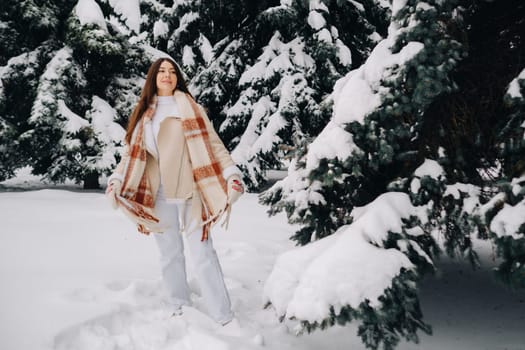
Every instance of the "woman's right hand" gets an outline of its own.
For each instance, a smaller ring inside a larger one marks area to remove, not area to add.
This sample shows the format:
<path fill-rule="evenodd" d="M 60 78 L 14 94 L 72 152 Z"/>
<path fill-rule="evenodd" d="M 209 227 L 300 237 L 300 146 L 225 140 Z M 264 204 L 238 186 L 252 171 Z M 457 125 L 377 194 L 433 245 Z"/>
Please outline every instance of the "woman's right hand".
<path fill-rule="evenodd" d="M 113 209 L 117 209 L 118 207 L 118 203 L 116 197 L 120 193 L 121 189 L 121 181 L 116 179 L 112 179 L 109 183 L 106 189 L 106 195 Z"/>

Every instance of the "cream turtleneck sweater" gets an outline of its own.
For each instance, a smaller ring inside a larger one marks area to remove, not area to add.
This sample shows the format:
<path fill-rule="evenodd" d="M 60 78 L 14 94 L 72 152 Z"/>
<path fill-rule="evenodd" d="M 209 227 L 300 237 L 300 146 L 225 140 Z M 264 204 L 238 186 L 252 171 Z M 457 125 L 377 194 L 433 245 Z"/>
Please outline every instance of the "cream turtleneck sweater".
<path fill-rule="evenodd" d="M 157 145 L 157 139 L 161 124 L 164 119 L 171 116 L 179 117 L 179 110 L 175 98 L 172 96 L 158 96 L 157 102 L 157 106 L 154 115 L 152 119 L 152 128 L 154 140 L 155 145 Z"/>

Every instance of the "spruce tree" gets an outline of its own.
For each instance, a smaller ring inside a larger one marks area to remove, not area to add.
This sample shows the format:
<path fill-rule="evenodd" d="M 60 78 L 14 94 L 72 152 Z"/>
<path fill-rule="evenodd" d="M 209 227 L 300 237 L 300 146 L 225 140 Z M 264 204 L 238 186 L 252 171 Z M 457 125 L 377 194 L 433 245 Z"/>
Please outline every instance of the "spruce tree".
<path fill-rule="evenodd" d="M 480 211 L 477 218 L 481 224 L 480 227 L 487 229 L 489 235 L 496 243 L 496 255 L 501 258 L 501 262 L 495 271 L 497 277 L 505 284 L 517 288 L 525 288 L 525 156 L 525 68 L 510 84 L 504 99 L 508 113 L 497 136 L 500 141 L 499 154 L 502 166 L 498 177 L 493 186 L 493 195 Z"/>
<path fill-rule="evenodd" d="M 175 1 L 172 5 L 149 0 L 141 3 L 144 14 L 149 20 L 143 26 L 145 30 L 144 35 L 151 46 L 167 53 L 179 64 L 190 83 L 190 90 L 201 103 L 206 107 L 214 125 L 218 127 L 224 118 L 222 110 L 229 101 L 239 94 L 237 83 L 250 58 L 250 49 L 258 44 L 246 40 L 247 27 L 251 25 L 258 13 L 276 1 L 264 1 L 247 4 L 241 1 L 220 2 L 201 0 L 196 0 L 181 2 Z"/>
<path fill-rule="evenodd" d="M 492 239 L 502 260 L 496 274 L 509 285 L 523 287 L 524 238 L 523 165 L 523 143 L 524 129 L 522 64 L 525 53 L 520 30 L 525 6 L 519 2 L 427 1 L 394 1 L 392 19 L 388 38 L 377 45 L 365 64 L 337 82 L 334 93 L 334 115 L 327 126 L 305 151 L 297 153 L 291 164 L 287 178 L 275 185 L 262 196 L 262 201 L 271 205 L 270 214 L 285 210 L 290 222 L 302 226 L 292 239 L 302 246 L 331 235 L 342 226 L 352 230 L 353 223 L 359 221 L 362 206 L 380 205 L 388 193 L 407 193 L 414 208 L 424 209 L 424 216 L 403 217 L 401 229 L 391 230 L 382 242 L 370 241 L 379 248 L 400 250 L 412 262 L 413 268 L 402 270 L 382 296 L 380 306 L 345 306 L 340 311 L 332 308 L 328 317 L 316 320 L 302 319 L 303 326 L 307 331 L 357 320 L 363 341 L 368 348 L 394 348 L 401 337 L 417 342 L 417 330 L 430 332 L 429 326 L 423 323 L 417 295 L 417 283 L 423 274 L 434 270 L 433 261 L 441 254 L 435 239 L 439 237 L 446 254 L 456 258 L 467 258 L 476 266 L 479 259 L 472 243 L 476 239 Z"/>
<path fill-rule="evenodd" d="M 351 221 L 348 215 L 354 207 L 366 204 L 386 190 L 391 181 L 405 174 L 409 174 L 422 163 L 423 155 L 418 152 L 420 145 L 415 141 L 422 124 L 424 112 L 439 95 L 453 90 L 455 86 L 449 75 L 462 56 L 461 44 L 439 27 L 441 23 L 452 21 L 454 7 L 450 1 L 423 7 L 409 1 L 393 15 L 389 37 L 376 46 L 375 51 L 365 64 L 336 83 L 334 94 L 339 94 L 346 85 L 352 95 L 335 102 L 335 117 L 317 138 L 312 155 L 304 152 L 295 159 L 289 170 L 292 176 L 265 194 L 265 203 L 274 204 L 273 210 L 286 210 L 293 222 L 303 224 L 303 228 L 293 237 L 300 244 L 310 243 L 315 233 L 315 238 L 321 238 L 334 232 L 336 228 Z M 327 157 L 313 153 L 326 144 L 326 148 L 333 148 Z M 300 205 L 295 204 L 296 193 L 311 199 Z M 384 60 L 381 55 L 392 57 Z"/>
<path fill-rule="evenodd" d="M 523 143 L 518 141 L 522 132 L 518 122 L 524 118 L 518 103 L 511 103 L 507 92 L 510 80 L 519 81 L 516 77 L 523 68 L 522 62 L 525 52 L 520 28 L 525 11 L 525 5 L 518 1 L 502 2 L 461 1 L 464 27 L 450 27 L 468 50 L 464 58 L 453 74 L 453 78 L 458 86 L 457 91 L 444 95 L 429 107 L 421 133 L 422 137 L 438 156 L 447 174 L 449 189 L 443 199 L 447 215 L 443 216 L 446 251 L 450 256 L 466 256 L 474 265 L 478 264 L 477 254 L 472 245 L 472 239 L 495 239 L 492 218 L 500 209 L 499 205 L 489 210 L 498 200 L 502 194 L 520 173 L 520 154 L 524 154 Z M 509 196 L 509 201 L 514 205 L 520 201 Z M 432 215 L 439 215 L 437 209 Z M 455 202 L 449 202 L 453 196 Z"/>
<path fill-rule="evenodd" d="M 64 121 L 66 120 L 63 110 L 59 108 L 62 104 L 66 105 L 81 104 L 81 100 L 75 100 L 72 96 L 82 96 L 82 90 L 85 86 L 85 79 L 79 65 L 75 63 L 72 56 L 73 52 L 70 48 L 62 48 L 54 53 L 53 57 L 46 66 L 44 73 L 39 77 L 37 92 L 33 104 L 29 121 L 30 129 L 20 136 L 20 140 L 31 156 L 31 163 L 35 174 L 47 175 L 51 181 L 64 181 L 68 176 L 60 172 L 60 169 L 53 169 L 54 160 L 61 155 L 60 142 L 63 132 Z"/>
<path fill-rule="evenodd" d="M 0 179 L 3 180 L 13 175 L 15 170 L 24 166 L 29 165 L 28 156 L 18 139 L 19 135 L 28 129 L 27 117 L 30 112 L 39 76 L 45 66 L 43 62 L 47 57 L 52 48 L 44 45 L 33 50 L 11 58 L 6 65 L 0 68 L 0 136 L 2 151 L 0 166 Z"/>
<path fill-rule="evenodd" d="M 262 51 L 245 70 L 239 80 L 240 96 L 235 100 L 229 100 L 224 109 L 226 116 L 220 128 L 221 134 L 233 150 L 233 158 L 244 171 L 244 180 L 251 189 L 260 188 L 265 182 L 267 169 L 280 168 L 293 151 L 318 134 L 327 122 L 331 111 L 329 94 L 335 81 L 350 69 L 352 64 L 359 65 L 368 54 L 379 35 L 376 31 L 382 31 L 384 10 L 371 1 L 365 1 L 361 7 L 357 3 L 329 1 L 289 1 L 268 9 L 259 15 L 250 34 L 253 42 L 264 42 L 264 37 L 268 38 Z"/>
<path fill-rule="evenodd" d="M 410 1 L 394 1 L 388 37 L 376 46 L 364 64 L 338 81 L 334 89 L 334 117 L 304 152 L 299 152 L 290 166 L 288 177 L 276 184 L 262 196 L 263 202 L 272 205 L 270 213 L 285 210 L 290 222 L 302 226 L 291 239 L 302 245 L 333 234 L 340 226 L 353 224 L 353 209 L 381 200 L 380 194 L 390 191 L 401 191 L 408 194 L 413 204 L 418 207 L 428 206 L 429 210 L 442 206 L 441 199 L 445 194 L 447 177 L 436 162 L 427 159 L 439 159 L 420 137 L 425 118 L 425 113 L 438 98 L 453 91 L 457 88 L 451 76 L 464 54 L 463 46 L 445 24 L 461 26 L 461 19 L 455 15 L 459 9 L 456 1 L 429 1 L 424 4 Z M 401 269 L 380 299 L 379 305 L 345 306 L 340 313 L 332 312 L 328 318 L 314 322 L 303 320 L 303 326 L 308 330 L 335 324 L 344 324 L 353 320 L 359 320 L 359 334 L 367 347 L 391 349 L 403 338 L 418 342 L 418 330 L 430 333 L 430 327 L 423 322 L 417 294 L 417 282 L 422 275 L 433 270 L 432 260 L 438 253 L 437 246 L 430 233 L 436 227 L 446 225 L 441 216 L 425 217 L 412 216 L 402 219 L 402 230 L 389 231 L 381 242 L 372 243 L 383 249 L 396 249 L 406 255 L 413 265 L 411 269 Z"/>
<path fill-rule="evenodd" d="M 239 22 L 244 16 L 244 5 L 242 1 L 237 1 L 221 2 L 206 0 L 193 0 L 188 2 L 182 3 L 177 7 L 177 11 L 173 13 L 172 19 L 178 20 L 176 28 L 169 37 L 166 50 L 171 55 L 179 62 L 188 76 L 192 78 L 205 67 L 209 65 L 214 58 L 214 46 L 219 42 L 235 31 Z"/>
<path fill-rule="evenodd" d="M 10 59 L 2 69 L 3 79 L 0 103 L 0 115 L 5 131 L 1 131 L 14 141 L 5 145 L 9 152 L 2 159 L 2 174 L 9 177 L 18 166 L 31 165 L 35 174 L 44 175 L 49 181 L 62 182 L 68 179 L 84 183 L 84 188 L 99 188 L 99 175 L 110 173 L 119 158 L 119 147 L 123 140 L 117 138 L 123 134 L 112 129 L 118 124 L 125 124 L 140 91 L 142 76 L 149 65 L 151 56 L 145 52 L 140 40 L 132 40 L 138 29 L 138 16 L 133 20 L 125 16 L 121 9 L 113 9 L 106 1 L 82 0 L 75 3 L 67 2 L 67 7 L 60 1 L 46 2 L 47 16 L 38 19 L 50 29 L 34 28 L 42 33 L 32 33 L 32 27 L 24 33 L 29 36 L 40 37 L 46 40 L 36 44 L 28 39 L 37 48 L 23 48 L 29 52 Z M 30 19 L 38 13 L 39 7 L 29 1 L 21 4 L 12 3 L 7 15 L 19 14 Z M 113 121 L 106 120 L 101 128 L 101 118 L 95 110 L 104 110 Z M 16 34 L 18 29 L 16 22 L 11 20 L 8 31 Z M 112 154 L 112 161 L 108 157 L 108 152 Z M 107 107 L 99 107 L 107 103 Z"/>
<path fill-rule="evenodd" d="M 0 62 L 0 137 L 2 152 L 0 159 L 0 179 L 4 179 L 13 175 L 16 169 L 31 164 L 32 147 L 20 142 L 19 136 L 30 129 L 28 122 L 40 75 L 44 72 L 46 65 L 52 58 L 55 51 L 61 46 L 59 37 L 63 28 L 63 22 L 74 5 L 67 1 L 40 2 L 36 1 L 17 1 L 5 0 L 0 11 Z M 45 147 L 43 144 L 35 147 Z"/>

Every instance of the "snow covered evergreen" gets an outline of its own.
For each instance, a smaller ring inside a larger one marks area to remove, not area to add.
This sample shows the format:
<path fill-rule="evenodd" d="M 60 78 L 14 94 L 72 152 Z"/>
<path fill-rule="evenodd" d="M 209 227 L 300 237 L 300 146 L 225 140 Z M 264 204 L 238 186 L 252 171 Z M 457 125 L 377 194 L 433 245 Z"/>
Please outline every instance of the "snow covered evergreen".
<path fill-rule="evenodd" d="M 501 131 L 500 136 L 503 141 L 501 146 L 502 174 L 496 183 L 497 191 L 487 204 L 483 206 L 480 215 L 481 222 L 488 226 L 489 231 L 497 246 L 497 255 L 502 258 L 502 262 L 496 271 L 499 278 L 506 283 L 518 288 L 525 288 L 525 232 L 525 99 L 525 68 L 509 85 L 505 97 L 506 103 L 509 107 L 510 112 Z"/>
<path fill-rule="evenodd" d="M 400 1 L 392 2 L 392 17 L 388 37 L 376 46 L 365 63 L 338 81 L 333 91 L 334 109 L 333 118 L 306 150 L 291 162 L 287 178 L 277 183 L 261 197 L 264 202 L 271 205 L 270 214 L 285 210 L 290 221 L 301 226 L 292 239 L 305 246 L 282 255 L 266 285 L 267 300 L 283 318 L 298 318 L 306 331 L 358 320 L 362 341 L 370 348 L 393 348 L 401 338 L 418 342 L 417 330 L 430 332 L 419 306 L 416 285 L 423 274 L 434 270 L 434 261 L 443 249 L 449 256 L 467 258 L 476 265 L 478 257 L 472 243 L 474 238 L 495 239 L 504 262 L 498 270 L 511 281 L 522 283 L 523 241 L 523 167 L 519 165 L 523 154 L 523 117 L 518 96 L 510 114 L 502 115 L 514 128 L 494 128 L 487 131 L 501 136 L 491 140 L 482 134 L 483 142 L 473 143 L 473 151 L 457 145 L 466 137 L 449 126 L 466 110 L 457 102 L 469 89 L 472 64 L 478 59 L 480 23 L 498 13 L 507 14 L 511 4 L 474 4 L 462 8 L 457 1 Z M 471 160 L 457 155 L 480 152 L 486 147 L 500 149 L 500 142 L 515 152 L 501 152 L 497 158 L 479 157 Z M 493 35 L 498 36 L 497 25 L 505 24 L 509 38 L 516 38 L 518 19 L 517 15 L 494 26 Z M 491 179 L 483 180 L 483 174 L 492 173 L 497 164 L 510 165 L 517 177 L 510 181 L 507 171 L 497 172 Z M 524 55 L 507 42 L 508 60 L 516 67 L 516 58 Z M 352 250 L 358 240 L 363 247 L 373 247 L 378 253 L 360 254 Z M 355 299 L 345 287 L 363 285 L 364 290 Z M 479 117 L 468 126 L 468 132 L 486 121 Z M 502 105 L 505 92 L 500 86 L 499 99 L 493 99 L 494 105 Z M 375 254 L 384 254 L 380 261 L 391 261 L 377 267 Z M 498 181 L 506 180 L 506 191 L 498 191 Z M 351 254 L 352 263 L 344 264 L 346 254 Z M 351 268 L 358 260 L 363 271 Z M 387 259 L 387 255 L 399 256 L 395 262 Z M 511 90 L 516 96 L 516 82 L 511 83 Z M 477 117 L 468 109 L 466 117 Z M 507 244 L 496 237 L 506 236 Z M 493 214 L 502 208 L 500 216 Z M 472 98 L 470 108 L 477 101 Z"/>
<path fill-rule="evenodd" d="M 30 163 L 32 148 L 20 143 L 18 136 L 29 129 L 28 121 L 39 78 L 57 47 L 56 37 L 60 31 L 60 23 L 73 6 L 64 1 L 46 2 L 40 5 L 31 0 L 22 2 L 7 0 L 2 2 L 0 10 L 0 72 L 0 148 L 2 149 L 0 157 L 0 179 L 4 179 L 13 175 L 15 170 Z"/>
<path fill-rule="evenodd" d="M 13 37 L 21 33 L 33 38 L 41 38 L 40 42 L 32 43 L 35 47 L 21 48 L 26 52 L 9 59 L 1 69 L 2 81 L 0 108 L 5 132 L 13 141 L 3 154 L 2 175 L 9 176 L 18 166 L 31 165 L 35 174 L 41 174 L 51 181 L 62 182 L 68 179 L 84 183 L 85 188 L 98 188 L 98 176 L 111 172 L 119 157 L 119 147 L 122 143 L 122 127 L 125 123 L 140 90 L 142 72 L 149 64 L 150 56 L 146 55 L 142 45 L 131 44 L 131 36 L 139 31 L 137 11 L 127 11 L 133 7 L 128 3 L 123 7 L 121 1 L 97 2 L 93 0 L 80 0 L 65 7 L 60 1 L 46 2 L 46 7 L 40 7 L 30 1 L 21 3 L 13 2 L 8 4 L 6 27 L 10 29 Z M 46 16 L 35 18 L 35 25 L 30 25 L 28 31 L 17 26 L 10 16 L 17 14 L 29 20 L 45 9 Z M 16 50 L 9 45 L 7 52 Z"/>
<path fill-rule="evenodd" d="M 2 150 L 0 157 L 0 179 L 6 179 L 13 175 L 16 169 L 29 164 L 29 158 L 32 150 L 30 148 L 26 149 L 20 144 L 18 137 L 20 134 L 29 128 L 27 121 L 28 116 L 31 110 L 33 96 L 37 86 L 39 77 L 45 66 L 42 61 L 42 57 L 48 57 L 52 48 L 41 46 L 33 50 L 13 57 L 8 60 L 6 65 L 0 68 L 0 146 Z"/>
<path fill-rule="evenodd" d="M 380 193 L 384 191 L 388 183 L 407 167 L 413 171 L 421 163 L 421 159 L 416 157 L 418 144 L 413 142 L 422 121 L 424 110 L 438 94 L 453 90 L 453 82 L 448 78 L 448 74 L 461 54 L 459 43 L 446 37 L 448 33 L 434 34 L 434 28 L 427 23 L 438 22 L 438 11 L 432 6 L 428 8 L 418 7 L 417 11 L 409 12 L 415 4 L 410 3 L 394 8 L 393 21 L 389 29 L 389 36 L 378 44 L 364 64 L 338 81 L 333 91 L 334 109 L 333 118 L 308 148 L 309 152 L 295 159 L 289 169 L 289 176 L 266 194 L 268 203 L 279 203 L 274 208 L 287 210 L 293 223 L 306 223 L 306 228 L 294 237 L 301 244 L 311 241 L 313 232 L 319 239 L 334 232 L 336 228 L 349 222 L 349 212 L 356 206 L 367 204 Z M 451 20 L 452 8 L 445 12 L 445 20 Z M 437 61 L 438 52 L 442 59 Z"/>
<path fill-rule="evenodd" d="M 301 149 L 313 137 L 317 135 L 327 122 L 331 113 L 331 101 L 328 97 L 334 83 L 354 65 L 360 64 L 380 36 L 369 18 L 371 13 L 382 14 L 386 11 L 373 2 L 358 3 L 354 2 L 314 1 L 281 1 L 280 5 L 268 9 L 259 15 L 254 31 L 263 34 L 251 34 L 260 38 L 269 35 L 268 41 L 249 66 L 242 72 L 238 84 L 241 89 L 240 95 L 226 104 L 223 111 L 225 118 L 220 127 L 220 132 L 233 150 L 232 156 L 245 173 L 245 181 L 251 189 L 256 189 L 263 185 L 266 179 L 266 170 L 284 166 L 291 155 Z M 378 20 L 376 24 L 381 27 L 382 22 Z"/>

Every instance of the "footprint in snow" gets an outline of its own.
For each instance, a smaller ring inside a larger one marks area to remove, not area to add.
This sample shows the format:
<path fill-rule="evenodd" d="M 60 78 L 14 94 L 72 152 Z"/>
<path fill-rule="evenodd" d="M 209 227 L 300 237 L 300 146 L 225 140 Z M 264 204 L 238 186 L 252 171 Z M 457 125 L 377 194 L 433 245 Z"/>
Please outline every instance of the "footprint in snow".
<path fill-rule="evenodd" d="M 247 255 L 251 255 L 256 253 L 256 248 L 252 245 L 242 242 L 228 242 L 228 246 L 223 248 L 223 247 L 219 250 L 221 258 L 221 262 L 223 260 L 227 261 L 234 260 L 238 260 L 242 258 Z"/>
<path fill-rule="evenodd" d="M 98 288 L 86 289 L 79 289 L 69 293 L 70 299 L 82 302 L 97 302 L 102 300 L 115 302 L 116 309 L 109 313 L 70 327 L 55 336 L 54 343 L 54 349 L 59 350 L 141 350 L 152 349 L 189 350 L 193 349 L 206 350 L 223 350 L 260 349 L 261 342 L 253 340 L 253 332 L 241 327 L 237 321 L 224 327 L 214 322 L 204 313 L 200 311 L 204 306 L 198 295 L 193 293 L 194 307 L 184 307 L 184 315 L 172 317 L 166 305 L 166 295 L 161 281 L 114 281 Z"/>
<path fill-rule="evenodd" d="M 116 311 L 93 319 L 79 325 L 68 328 L 55 337 L 54 350 L 142 350 L 151 349 L 190 350 L 194 349 L 205 350 L 235 350 L 244 349 L 249 350 L 260 349 L 261 344 L 254 341 L 238 323 L 223 327 L 217 324 L 201 312 L 193 308 L 185 307 L 183 316 L 169 316 L 165 308 L 160 305 L 156 307 L 142 307 L 122 306 Z"/>

